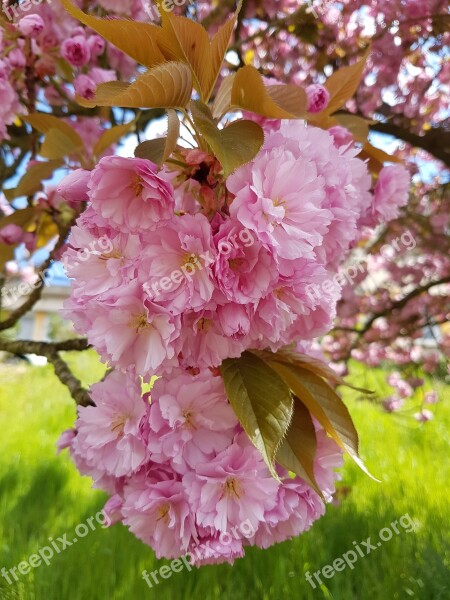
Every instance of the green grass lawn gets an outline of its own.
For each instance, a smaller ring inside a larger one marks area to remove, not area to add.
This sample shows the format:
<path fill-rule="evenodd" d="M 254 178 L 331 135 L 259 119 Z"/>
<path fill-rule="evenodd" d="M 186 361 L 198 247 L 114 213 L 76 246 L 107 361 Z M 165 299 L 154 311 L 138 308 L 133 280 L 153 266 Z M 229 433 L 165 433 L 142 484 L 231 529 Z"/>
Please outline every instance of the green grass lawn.
<path fill-rule="evenodd" d="M 349 393 L 348 404 L 361 435 L 363 456 L 370 469 L 383 483 L 372 481 L 347 461 L 343 474 L 340 506 L 330 506 L 325 517 L 303 536 L 265 551 L 252 549 L 233 568 L 227 565 L 177 573 L 150 590 L 140 576 L 144 569 L 151 571 L 168 562 L 155 560 L 151 550 L 136 539 L 120 524 L 107 530 L 99 527 L 55 557 L 49 566 L 40 566 L 11 586 L 0 576 L 0 600 L 126 600 L 157 599 L 246 600 L 285 599 L 388 600 L 395 599 L 446 600 L 450 599 L 449 480 L 449 438 L 450 410 L 447 401 L 438 405 L 436 419 L 423 427 L 415 427 L 412 421 L 384 414 L 376 405 L 358 401 Z M 10 569 L 65 533 L 72 539 L 75 527 L 94 515 L 103 507 L 105 495 L 90 488 L 90 480 L 80 477 L 67 454 L 56 457 L 55 444 L 62 430 L 72 426 L 75 418 L 74 404 L 64 387 L 57 382 L 50 368 L 10 367 L 0 366 L 0 568 Z M 400 533 L 357 562 L 353 570 L 347 568 L 314 589 L 305 581 L 305 571 L 315 572 L 353 548 L 353 541 L 378 540 L 379 531 L 407 513 L 416 523 L 416 532 L 408 533 L 400 527 Z M 89 354 L 75 358 L 78 373 L 87 384 L 101 376 L 102 368 Z"/>

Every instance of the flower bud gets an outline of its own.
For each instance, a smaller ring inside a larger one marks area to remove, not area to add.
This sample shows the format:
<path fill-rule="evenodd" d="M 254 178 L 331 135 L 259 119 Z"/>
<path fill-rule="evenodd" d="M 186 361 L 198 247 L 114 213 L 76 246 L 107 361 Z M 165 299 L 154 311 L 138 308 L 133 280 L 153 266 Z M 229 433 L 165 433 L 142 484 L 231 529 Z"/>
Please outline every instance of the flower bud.
<path fill-rule="evenodd" d="M 88 200 L 88 183 L 91 176 L 91 172 L 83 169 L 77 169 L 62 180 L 57 187 L 58 194 L 67 202 L 71 203 L 84 202 Z"/>
<path fill-rule="evenodd" d="M 311 113 L 318 113 L 324 110 L 328 105 L 330 98 L 330 94 L 327 89 L 323 86 L 319 84 L 315 84 L 307 87 L 306 91 L 308 99 L 308 106 L 307 110 Z"/>
<path fill-rule="evenodd" d="M 42 18 L 39 15 L 34 14 L 23 17 L 18 23 L 18 27 L 23 36 L 30 38 L 37 38 L 44 29 L 45 24 Z"/>

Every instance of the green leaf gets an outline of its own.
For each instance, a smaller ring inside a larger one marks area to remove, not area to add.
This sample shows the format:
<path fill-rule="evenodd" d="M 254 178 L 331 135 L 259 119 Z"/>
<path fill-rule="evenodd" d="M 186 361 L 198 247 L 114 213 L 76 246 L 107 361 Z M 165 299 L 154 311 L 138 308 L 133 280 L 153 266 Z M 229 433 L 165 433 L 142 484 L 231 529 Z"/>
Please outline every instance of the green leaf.
<path fill-rule="evenodd" d="M 303 88 L 293 85 L 266 86 L 261 75 L 256 68 L 248 65 L 238 70 L 234 79 L 231 95 L 231 104 L 230 109 L 241 109 L 256 113 L 267 118 L 282 119 L 295 119 L 302 118 L 306 115 L 307 103 L 307 95 Z"/>
<path fill-rule="evenodd" d="M 131 108 L 165 108 L 184 109 L 189 102 L 192 94 L 192 76 L 189 68 L 181 62 L 171 62 L 154 68 L 141 75 L 131 84 L 125 84 L 117 82 L 108 82 L 98 86 L 95 99 L 89 105 Z"/>
<path fill-rule="evenodd" d="M 328 433 L 342 449 L 346 450 L 349 455 L 368 476 L 374 479 L 365 466 L 363 462 L 359 457 L 359 442 L 357 432 L 347 408 L 341 399 L 327 382 L 313 372 L 292 365 L 282 364 L 274 361 L 269 364 L 280 376 L 283 380 Z"/>
<path fill-rule="evenodd" d="M 228 359 L 223 362 L 221 370 L 228 398 L 241 424 L 252 442 L 261 453 L 273 477 L 278 479 L 274 464 L 276 453 L 287 431 L 293 415 L 293 399 L 288 388 L 281 378 L 263 361 L 249 352 L 245 352 L 239 359 Z"/>
<path fill-rule="evenodd" d="M 201 102 L 191 102 L 191 109 L 196 129 L 206 141 L 221 164 L 226 178 L 241 166 L 254 159 L 260 150 L 264 142 L 264 132 L 259 125 L 251 121 L 243 120 L 235 121 L 223 129 L 219 129 L 216 122 L 213 118 L 210 109 Z"/>
<path fill-rule="evenodd" d="M 294 473 L 303 479 L 322 497 L 322 492 L 315 481 L 314 468 L 314 461 L 317 449 L 317 440 L 314 425 L 310 413 L 302 403 L 294 396 L 294 414 L 286 436 L 276 454 L 276 461 L 289 471 Z"/>
<path fill-rule="evenodd" d="M 150 68 L 166 62 L 167 58 L 161 50 L 158 43 L 162 38 L 162 32 L 161 28 L 155 25 L 122 19 L 102 19 L 92 16 L 86 14 L 75 6 L 68 0 L 61 0 L 62 4 L 72 16 L 95 31 L 107 40 L 139 63 Z"/>
<path fill-rule="evenodd" d="M 41 161 L 28 166 L 25 174 L 20 181 L 17 187 L 8 190 L 4 190 L 5 195 L 9 201 L 21 197 L 29 197 L 42 189 L 42 182 L 46 180 L 51 179 L 55 171 L 64 164 L 62 160 L 55 160 L 53 161 Z"/>
<path fill-rule="evenodd" d="M 357 90 L 361 81 L 369 54 L 372 48 L 368 47 L 361 60 L 350 66 L 344 67 L 336 71 L 327 81 L 325 85 L 330 93 L 330 100 L 327 108 L 323 111 L 325 115 L 331 115 L 343 107 L 353 97 Z"/>
<path fill-rule="evenodd" d="M 180 133 L 180 123 L 176 111 L 172 110 L 168 110 L 168 133 L 167 137 L 145 141 L 138 146 L 135 151 L 135 156 L 139 158 L 150 160 L 158 165 L 162 165 L 171 155 L 176 149 Z"/>

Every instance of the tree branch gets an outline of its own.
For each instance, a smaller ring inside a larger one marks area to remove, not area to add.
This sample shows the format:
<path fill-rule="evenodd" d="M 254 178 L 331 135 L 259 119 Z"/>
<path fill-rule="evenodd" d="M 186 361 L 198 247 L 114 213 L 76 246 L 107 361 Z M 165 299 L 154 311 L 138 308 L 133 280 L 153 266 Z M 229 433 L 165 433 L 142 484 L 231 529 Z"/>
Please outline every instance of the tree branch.
<path fill-rule="evenodd" d="M 61 357 L 59 352 L 66 351 L 83 351 L 89 348 L 88 340 L 80 339 L 75 339 L 57 343 L 36 342 L 25 340 L 21 340 L 11 341 L 0 338 L 0 350 L 17 356 L 21 356 L 27 354 L 35 354 L 46 357 L 53 366 L 56 375 L 63 385 L 67 387 L 71 395 L 79 406 L 85 406 L 94 405 L 86 389 L 84 389 L 80 381 L 74 375 L 67 364 Z"/>
<path fill-rule="evenodd" d="M 446 166 L 450 167 L 450 131 L 446 131 L 443 127 L 436 128 L 429 131 L 422 136 L 391 122 L 382 123 L 378 122 L 371 125 L 370 129 L 377 132 L 390 135 L 402 140 L 415 147 L 423 149 L 433 156 L 442 161 Z"/>
<path fill-rule="evenodd" d="M 0 322 L 0 332 L 14 327 L 18 321 L 34 307 L 40 299 L 43 293 L 44 285 L 42 284 L 35 288 L 22 305 L 18 308 L 6 319 Z M 44 273 L 53 264 L 56 253 L 64 246 L 66 239 L 75 220 L 61 230 L 59 239 L 47 260 L 40 268 L 41 273 Z"/>
<path fill-rule="evenodd" d="M 373 315 L 365 324 L 363 328 L 357 331 L 358 335 L 361 336 L 368 332 L 376 320 L 387 315 L 392 312 L 401 309 L 408 304 L 411 300 L 434 287 L 448 283 L 450 283 L 450 275 L 438 281 L 432 281 L 423 286 L 413 290 L 403 298 L 397 301 L 392 303 L 389 307 L 382 311 Z"/>

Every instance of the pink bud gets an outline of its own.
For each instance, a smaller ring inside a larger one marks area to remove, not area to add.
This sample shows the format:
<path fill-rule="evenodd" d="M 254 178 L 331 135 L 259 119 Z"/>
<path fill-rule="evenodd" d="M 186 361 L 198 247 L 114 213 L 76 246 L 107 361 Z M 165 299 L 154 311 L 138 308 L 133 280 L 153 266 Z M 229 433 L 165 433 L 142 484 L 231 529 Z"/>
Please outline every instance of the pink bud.
<path fill-rule="evenodd" d="M 69 203 L 86 202 L 88 199 L 88 184 L 91 176 L 91 172 L 83 169 L 77 169 L 62 180 L 57 187 L 57 191 L 64 200 Z"/>
<path fill-rule="evenodd" d="M 14 48 L 8 55 L 8 60 L 12 68 L 23 69 L 26 65 L 26 58 L 23 52 L 18 48 Z"/>
<path fill-rule="evenodd" d="M 93 35 L 88 38 L 88 43 L 91 53 L 91 57 L 97 57 L 103 54 L 106 45 L 105 40 L 101 37 L 97 35 Z"/>
<path fill-rule="evenodd" d="M 86 74 L 81 74 L 77 77 L 76 77 L 73 83 L 75 91 L 80 97 L 90 100 L 95 97 L 95 93 L 97 86 L 94 80 Z"/>
<path fill-rule="evenodd" d="M 327 89 L 323 86 L 319 84 L 314 84 L 307 87 L 306 91 L 308 99 L 308 106 L 307 110 L 311 113 L 318 113 L 324 110 L 328 105 L 330 98 L 330 94 Z"/>
<path fill-rule="evenodd" d="M 91 58 L 91 54 L 89 46 L 85 37 L 79 35 L 64 41 L 61 47 L 61 54 L 65 60 L 67 60 L 72 66 L 81 67 L 87 64 Z"/>
<path fill-rule="evenodd" d="M 22 240 L 25 245 L 27 249 L 30 253 L 34 252 L 36 250 L 37 240 L 36 234 L 31 232 L 26 232 L 28 233 L 25 233 Z"/>
<path fill-rule="evenodd" d="M 19 22 L 18 25 L 19 30 L 25 37 L 34 38 L 38 37 L 40 33 L 44 30 L 45 24 L 42 18 L 39 15 L 34 14 L 23 17 Z"/>
<path fill-rule="evenodd" d="M 0 230 L 0 243 L 8 245 L 16 245 L 20 243 L 23 239 L 24 233 L 22 229 L 18 225 L 14 224 L 8 224 Z"/>

